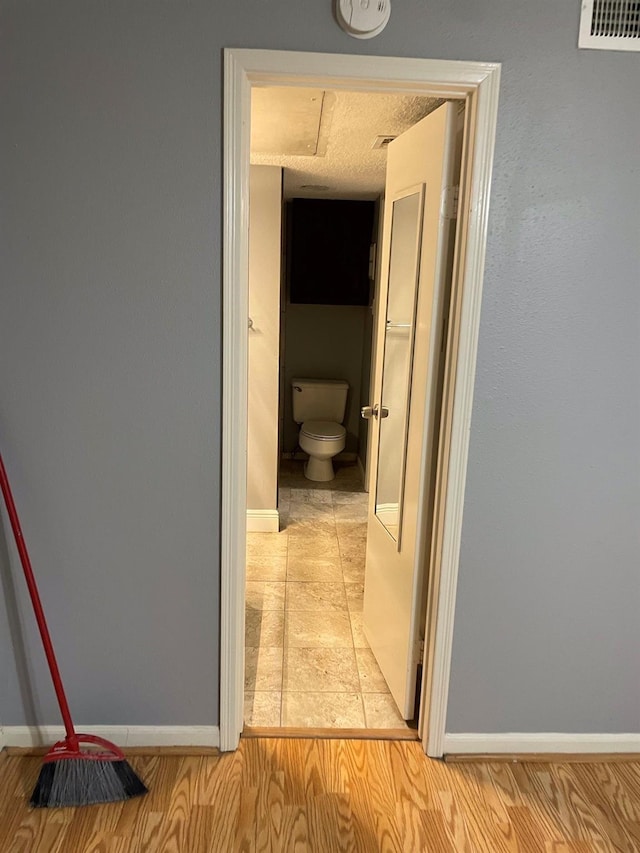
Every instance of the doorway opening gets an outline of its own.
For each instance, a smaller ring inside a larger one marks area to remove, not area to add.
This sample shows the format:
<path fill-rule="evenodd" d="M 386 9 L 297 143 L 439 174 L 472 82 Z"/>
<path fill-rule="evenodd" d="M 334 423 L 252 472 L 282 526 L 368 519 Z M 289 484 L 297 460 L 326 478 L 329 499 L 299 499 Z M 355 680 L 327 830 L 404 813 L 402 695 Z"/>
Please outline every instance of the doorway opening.
<path fill-rule="evenodd" d="M 235 749 L 243 723 L 244 583 L 245 545 L 247 400 L 241 392 L 246 389 L 248 292 L 247 244 L 248 240 L 249 146 L 248 132 L 252 86 L 315 88 L 324 91 L 391 93 L 464 102 L 466 116 L 457 241 L 452 255 L 451 315 L 443 336 L 447 356 L 441 376 L 442 418 L 436 419 L 441 424 L 431 501 L 428 482 L 418 477 L 417 518 L 423 522 L 430 511 L 428 548 L 417 557 L 429 568 L 421 607 L 423 654 L 411 664 L 420 665 L 425 675 L 419 691 L 419 733 L 429 755 L 442 755 L 460 530 L 482 276 L 488 194 L 495 127 L 499 65 L 234 50 L 226 51 L 225 146 L 224 344 L 223 501 L 220 746 L 224 749 Z M 375 495 L 369 503 L 369 521 L 372 513 L 390 543 L 406 537 L 400 526 L 411 527 L 402 516 L 390 519 L 388 502 Z M 388 207 L 387 228 L 394 228 L 402 207 L 397 192 Z M 381 415 L 371 444 L 381 444 L 379 424 L 384 422 L 384 397 L 369 408 Z M 390 350 L 388 336 L 376 350 L 377 374 L 383 369 L 383 352 Z M 383 312 L 378 328 L 407 327 L 412 323 L 395 323 Z M 299 581 L 292 598 L 303 599 L 312 590 Z M 452 202 L 443 195 L 434 208 L 437 217 Z M 416 342 L 424 318 L 415 314 Z M 403 467 L 407 470 L 407 449 L 403 449 Z M 389 269 L 389 256 L 378 267 Z M 342 595 L 348 593 L 342 576 Z"/>
<path fill-rule="evenodd" d="M 445 302 L 441 319 L 412 323 L 419 268 L 416 238 L 432 200 L 431 181 L 426 206 L 422 191 L 394 198 L 423 175 L 422 159 L 441 160 L 448 176 L 429 175 L 450 189 L 459 186 L 465 100 L 449 102 L 425 96 L 280 87 L 252 88 L 249 214 L 249 357 L 244 731 L 264 733 L 264 728 L 345 729 L 395 737 L 417 736 L 418 659 L 413 660 L 410 686 L 397 671 L 408 647 L 425 640 L 421 631 L 410 641 L 411 602 L 393 601 L 401 591 L 398 572 L 391 565 L 398 540 L 402 460 L 410 405 L 424 407 L 418 387 L 409 393 L 410 373 L 416 385 L 436 381 L 434 409 L 439 422 L 441 392 L 440 369 L 431 380 L 410 364 L 412 353 L 426 354 L 419 337 L 442 333 L 435 355 L 443 365 L 456 217 L 454 208 L 444 212 L 443 254 L 449 261 L 433 305 Z M 416 125 L 440 122 L 438 110 L 448 111 L 451 130 L 446 163 L 437 141 L 406 133 Z M 367 441 L 377 424 L 370 401 L 380 399 L 383 371 L 385 420 L 380 425 L 380 441 Z M 375 494 L 370 524 L 384 526 L 382 541 L 371 538 L 367 572 L 370 485 Z M 381 559 L 397 577 L 391 590 L 374 572 Z M 420 442 L 408 445 L 405 466 L 420 466 Z M 393 249 L 389 250 L 391 218 L 384 216 L 385 194 L 393 206 Z M 408 534 L 402 544 L 413 563 L 417 555 Z M 371 444 L 379 450 L 368 477 Z M 407 176 L 407 163 L 413 156 L 417 173 Z M 380 349 L 384 366 L 371 364 Z M 427 479 L 431 484 L 436 465 L 430 464 Z M 425 624 L 422 603 L 418 622 Z"/>

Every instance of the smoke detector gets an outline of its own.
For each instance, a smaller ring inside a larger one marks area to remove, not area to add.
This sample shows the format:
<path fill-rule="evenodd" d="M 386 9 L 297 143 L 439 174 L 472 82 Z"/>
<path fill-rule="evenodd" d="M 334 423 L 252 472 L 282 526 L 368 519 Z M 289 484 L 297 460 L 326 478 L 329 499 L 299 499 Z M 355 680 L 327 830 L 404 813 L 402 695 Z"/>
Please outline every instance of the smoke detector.
<path fill-rule="evenodd" d="M 356 38 L 367 39 L 375 37 L 385 28 L 390 16 L 390 0 L 336 0 L 336 17 L 341 28 L 351 36 Z"/>

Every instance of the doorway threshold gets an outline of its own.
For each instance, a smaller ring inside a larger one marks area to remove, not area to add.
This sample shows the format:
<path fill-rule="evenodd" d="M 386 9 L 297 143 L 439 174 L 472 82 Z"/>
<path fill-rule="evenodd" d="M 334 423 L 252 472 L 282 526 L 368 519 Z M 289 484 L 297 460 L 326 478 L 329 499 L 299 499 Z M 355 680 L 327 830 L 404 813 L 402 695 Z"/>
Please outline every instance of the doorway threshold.
<path fill-rule="evenodd" d="M 246 739 L 253 738 L 276 738 L 354 740 L 379 740 L 412 741 L 421 740 L 418 731 L 412 728 L 396 729 L 385 728 L 381 729 L 312 727 L 255 727 L 245 726 L 241 736 Z"/>

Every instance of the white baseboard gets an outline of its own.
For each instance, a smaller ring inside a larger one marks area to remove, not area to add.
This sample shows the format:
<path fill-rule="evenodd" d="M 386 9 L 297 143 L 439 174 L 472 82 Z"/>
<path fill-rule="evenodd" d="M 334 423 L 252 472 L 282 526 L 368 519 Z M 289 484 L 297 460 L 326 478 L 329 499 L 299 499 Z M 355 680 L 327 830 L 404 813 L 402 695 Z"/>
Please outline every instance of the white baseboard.
<path fill-rule="evenodd" d="M 368 484 L 366 479 L 366 475 L 365 468 L 361 459 L 360 456 L 357 456 L 356 462 L 363 484 L 365 492 L 368 492 Z"/>
<path fill-rule="evenodd" d="M 444 754 L 454 755 L 487 754 L 561 753 L 570 754 L 640 753 L 640 733 L 609 734 L 591 733 L 467 733 L 451 733 L 444 736 Z"/>
<path fill-rule="evenodd" d="M 252 510 L 248 509 L 246 514 L 247 516 L 247 532 L 279 532 L 279 513 L 277 509 L 273 510 Z"/>
<path fill-rule="evenodd" d="M 181 746 L 208 747 L 218 747 L 220 742 L 219 726 L 77 726 L 78 732 L 93 734 L 103 737 L 121 747 Z M 42 726 L 7 726 L 0 728 L 0 749 L 7 747 L 34 747 L 49 746 L 65 737 L 64 727 L 60 725 L 46 725 Z"/>

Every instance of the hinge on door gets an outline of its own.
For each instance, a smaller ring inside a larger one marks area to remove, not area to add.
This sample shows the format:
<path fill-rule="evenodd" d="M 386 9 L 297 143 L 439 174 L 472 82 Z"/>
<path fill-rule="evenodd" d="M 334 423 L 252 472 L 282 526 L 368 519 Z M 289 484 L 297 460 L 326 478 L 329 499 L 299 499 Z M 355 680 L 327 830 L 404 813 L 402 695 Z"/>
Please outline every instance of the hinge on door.
<path fill-rule="evenodd" d="M 421 664 L 423 661 L 425 650 L 425 643 L 424 639 L 417 640 L 415 651 L 416 663 Z"/>
<path fill-rule="evenodd" d="M 457 219 L 458 213 L 459 191 L 459 186 L 448 186 L 443 190 L 442 197 L 441 214 L 443 219 Z"/>

